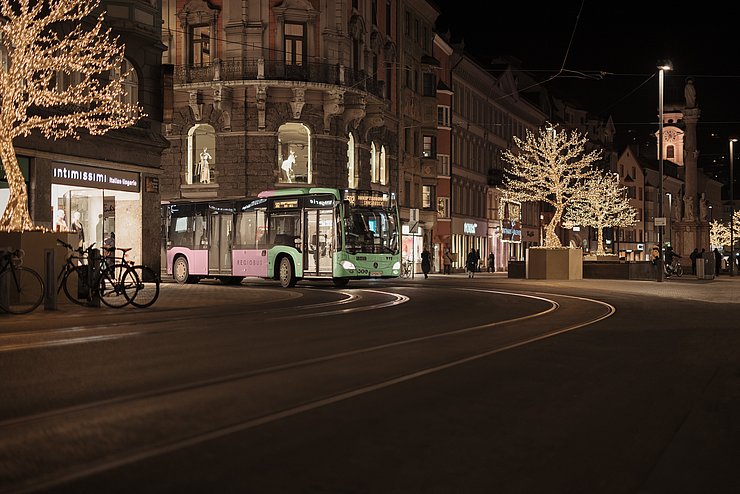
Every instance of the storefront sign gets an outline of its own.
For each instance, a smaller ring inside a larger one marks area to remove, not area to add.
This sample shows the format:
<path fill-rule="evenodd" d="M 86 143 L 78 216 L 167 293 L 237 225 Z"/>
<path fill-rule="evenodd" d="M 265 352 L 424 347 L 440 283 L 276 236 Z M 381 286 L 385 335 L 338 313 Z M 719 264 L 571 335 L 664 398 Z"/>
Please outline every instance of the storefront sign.
<path fill-rule="evenodd" d="M 134 172 L 92 167 L 81 165 L 61 163 L 53 163 L 52 168 L 52 183 L 66 185 L 134 192 L 140 192 L 140 174 Z"/>
<path fill-rule="evenodd" d="M 145 191 L 148 192 L 155 193 L 159 192 L 159 177 L 145 177 Z"/>
<path fill-rule="evenodd" d="M 476 223 L 465 222 L 463 225 L 463 230 L 464 234 L 477 235 L 477 230 L 478 224 Z"/>

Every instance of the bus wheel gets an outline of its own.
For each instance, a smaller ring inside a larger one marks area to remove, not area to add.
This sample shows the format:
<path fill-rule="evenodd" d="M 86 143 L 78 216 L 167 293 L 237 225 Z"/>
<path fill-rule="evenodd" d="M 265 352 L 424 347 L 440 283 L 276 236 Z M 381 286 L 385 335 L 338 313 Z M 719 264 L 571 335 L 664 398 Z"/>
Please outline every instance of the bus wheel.
<path fill-rule="evenodd" d="M 333 282 L 335 287 L 340 288 L 347 286 L 349 282 L 349 279 L 345 278 L 333 278 Z"/>
<path fill-rule="evenodd" d="M 175 280 L 178 284 L 184 284 L 192 281 L 189 275 L 189 268 L 188 263 L 186 257 L 180 256 L 175 259 L 173 266 L 173 276 Z"/>
<path fill-rule="evenodd" d="M 285 256 L 281 258 L 279 266 L 279 278 L 281 286 L 285 288 L 292 287 L 296 285 L 297 279 L 294 272 L 292 263 L 289 257 Z"/>

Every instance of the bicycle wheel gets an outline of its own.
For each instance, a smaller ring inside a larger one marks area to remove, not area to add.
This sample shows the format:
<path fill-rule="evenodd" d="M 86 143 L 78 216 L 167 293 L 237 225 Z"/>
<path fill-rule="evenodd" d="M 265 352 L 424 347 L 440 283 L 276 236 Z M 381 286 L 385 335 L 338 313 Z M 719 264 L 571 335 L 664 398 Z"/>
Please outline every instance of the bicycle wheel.
<path fill-rule="evenodd" d="M 131 269 L 129 265 L 121 263 L 111 266 L 104 270 L 100 275 L 99 289 L 100 301 L 107 306 L 114 308 L 121 308 L 131 303 L 135 295 L 137 288 L 134 277 L 128 277 L 127 275 Z"/>
<path fill-rule="evenodd" d="M 87 265 L 81 265 L 70 269 L 69 271 L 64 274 L 61 282 L 64 293 L 68 300 L 79 305 L 86 305 L 89 298 L 89 287 L 87 281 Z"/>
<path fill-rule="evenodd" d="M 158 298 L 160 289 L 160 278 L 150 267 L 142 265 L 136 265 L 126 272 L 124 276 L 124 284 L 135 283 L 137 289 L 131 301 L 132 305 L 138 308 L 145 308 L 150 306 L 155 303 Z"/>
<path fill-rule="evenodd" d="M 0 292 L 4 292 L 8 294 L 0 297 L 0 307 L 7 312 L 13 314 L 24 314 L 33 311 L 42 303 L 45 292 L 43 280 L 40 275 L 33 270 L 23 266 L 13 268 L 9 268 L 0 275 L 0 284 L 3 288 Z"/>
<path fill-rule="evenodd" d="M 680 277 L 683 275 L 683 269 L 681 265 L 679 264 L 677 264 L 675 271 L 677 276 Z"/>

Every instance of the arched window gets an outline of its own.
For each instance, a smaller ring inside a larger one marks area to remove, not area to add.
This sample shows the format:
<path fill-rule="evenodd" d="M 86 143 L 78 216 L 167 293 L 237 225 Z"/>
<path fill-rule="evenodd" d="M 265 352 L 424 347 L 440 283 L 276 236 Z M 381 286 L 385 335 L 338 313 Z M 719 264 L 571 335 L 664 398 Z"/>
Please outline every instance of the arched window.
<path fill-rule="evenodd" d="M 671 159 L 675 157 L 675 149 L 673 145 L 668 145 L 666 148 L 666 158 Z"/>
<path fill-rule="evenodd" d="M 349 188 L 357 188 L 356 167 L 356 151 L 354 138 L 352 133 L 349 133 L 348 138 L 347 161 L 348 185 Z"/>
<path fill-rule="evenodd" d="M 378 164 L 377 153 L 376 147 L 374 142 L 371 143 L 370 156 L 371 181 L 375 183 L 379 182 L 380 172 Z"/>
<path fill-rule="evenodd" d="M 299 183 L 306 184 L 312 181 L 310 138 L 310 131 L 305 125 L 298 123 L 286 123 L 281 126 L 278 131 L 278 145 L 277 168 L 280 183 Z"/>
<path fill-rule="evenodd" d="M 383 144 L 380 151 L 379 158 L 380 180 L 381 184 L 386 185 L 389 183 L 389 175 L 387 166 L 386 161 L 386 150 Z"/>
<path fill-rule="evenodd" d="M 193 184 L 201 183 L 206 184 L 212 182 L 214 165 L 216 161 L 215 134 L 215 130 L 212 126 L 205 124 L 197 124 L 188 131 L 188 155 L 186 177 L 186 184 Z"/>
<path fill-rule="evenodd" d="M 139 101 L 138 94 L 139 86 L 138 75 L 132 64 L 128 60 L 124 59 L 121 65 L 119 73 L 117 75 L 128 73 L 123 82 L 123 88 L 125 93 L 122 98 L 123 102 L 128 104 L 137 105 Z"/>

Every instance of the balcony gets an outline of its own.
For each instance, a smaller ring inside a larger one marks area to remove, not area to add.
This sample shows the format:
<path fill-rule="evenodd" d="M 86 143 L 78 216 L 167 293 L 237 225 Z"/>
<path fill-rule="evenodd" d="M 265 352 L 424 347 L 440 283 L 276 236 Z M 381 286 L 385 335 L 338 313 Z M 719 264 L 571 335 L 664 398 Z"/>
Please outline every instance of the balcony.
<path fill-rule="evenodd" d="M 182 85 L 204 83 L 215 81 L 248 81 L 253 80 L 292 81 L 325 84 L 342 86 L 348 89 L 368 92 L 382 99 L 385 97 L 385 82 L 377 80 L 369 76 L 363 71 L 356 71 L 340 64 L 318 63 L 309 63 L 302 65 L 287 65 L 281 61 L 275 61 L 260 59 L 246 60 L 235 59 L 216 61 L 210 64 L 194 66 L 190 65 L 179 65 L 174 67 L 173 81 L 175 85 Z"/>

